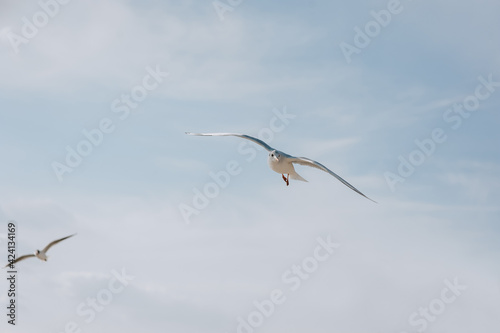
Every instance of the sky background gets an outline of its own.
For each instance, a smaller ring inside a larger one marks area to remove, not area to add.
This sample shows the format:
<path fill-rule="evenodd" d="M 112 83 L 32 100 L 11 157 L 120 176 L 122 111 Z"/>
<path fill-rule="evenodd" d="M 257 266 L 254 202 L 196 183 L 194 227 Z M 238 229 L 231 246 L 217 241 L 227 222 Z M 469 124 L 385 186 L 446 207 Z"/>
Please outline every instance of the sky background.
<path fill-rule="evenodd" d="M 423 326 L 410 323 L 411 314 L 438 302 L 449 280 L 467 288 L 420 332 L 498 332 L 500 327 L 500 180 L 499 129 L 500 84 L 454 129 L 446 117 L 453 105 L 473 96 L 482 78 L 500 82 L 499 3 L 493 0 L 467 1 L 400 1 L 400 12 L 348 61 L 339 46 L 343 43 L 355 45 L 355 30 L 374 20 L 370 12 L 388 9 L 388 1 L 233 1 L 234 6 L 220 18 L 211 1 L 72 1 L 60 6 L 38 31 L 15 49 L 11 43 L 13 34 L 22 35 L 23 25 L 43 10 L 37 1 L 0 0 L 0 237 L 1 261 L 7 261 L 6 242 L 7 222 L 17 221 L 17 255 L 28 254 L 55 239 L 77 232 L 77 236 L 50 249 L 48 263 L 33 259 L 17 264 L 17 326 L 7 324 L 7 272 L 0 280 L 0 332 L 98 332 L 238 332 L 238 317 L 246 319 L 257 310 L 253 302 L 269 299 L 272 290 L 280 289 L 287 298 L 254 332 L 416 333 Z M 269 131 L 274 123 L 281 125 L 266 142 L 285 152 L 318 160 L 377 202 L 372 204 L 320 170 L 299 166 L 295 170 L 310 182 L 291 181 L 289 187 L 267 165 L 266 152 L 258 150 L 254 159 L 238 151 L 243 140 L 233 137 L 190 137 L 183 132 L 236 132 L 256 136 Z M 86 138 L 82 132 L 94 130 L 107 117 L 115 126 L 81 163 L 59 181 L 52 163 L 65 163 L 68 148 L 75 149 Z M 335 240 L 341 246 L 293 291 L 283 277 L 291 267 L 312 258 L 319 238 Z M 419 150 L 414 140 L 428 140 L 437 127 L 447 136 L 411 174 L 392 188 L 386 180 L 387 172 L 397 175 L 401 157 L 407 160 Z M 194 194 L 214 181 L 209 174 L 223 171 L 232 160 L 242 169 L 200 209 L 186 220 L 179 208 L 193 205 Z M 104 293 L 115 271 L 124 271 L 135 278 L 91 319 L 76 313 L 88 299 Z M 122 120 L 113 101 L 138 89 L 150 68 L 170 73 Z M 276 111 L 295 116 L 285 124 L 275 123 Z"/>

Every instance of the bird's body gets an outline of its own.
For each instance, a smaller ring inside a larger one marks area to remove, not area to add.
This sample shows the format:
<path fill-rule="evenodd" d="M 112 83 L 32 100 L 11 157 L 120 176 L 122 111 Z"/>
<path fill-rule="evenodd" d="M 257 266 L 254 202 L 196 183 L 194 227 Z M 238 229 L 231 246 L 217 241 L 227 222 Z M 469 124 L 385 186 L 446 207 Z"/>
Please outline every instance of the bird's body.
<path fill-rule="evenodd" d="M 268 158 L 268 164 L 272 170 L 278 173 L 283 175 L 285 174 L 289 175 L 293 179 L 308 182 L 296 172 L 292 162 L 290 160 L 291 156 L 277 150 L 274 150 L 269 153 Z"/>
<path fill-rule="evenodd" d="M 47 257 L 46 253 L 43 252 L 39 250 L 36 250 L 35 252 L 35 256 L 39 259 L 45 261 L 47 261 L 48 257 Z"/>
<path fill-rule="evenodd" d="M 13 262 L 9 263 L 5 266 L 3 267 L 5 268 L 16 263 L 20 261 L 31 257 L 35 257 L 43 261 L 47 261 L 48 257 L 46 253 L 52 246 L 62 241 L 75 235 L 77 234 L 73 234 L 56 240 L 48 244 L 44 249 L 40 250 L 37 249 L 33 254 L 24 255 L 15 259 Z"/>
<path fill-rule="evenodd" d="M 297 164 L 304 165 L 316 168 L 328 173 L 336 178 L 346 186 L 362 196 L 374 202 L 376 202 L 366 196 L 342 178 L 319 162 L 303 157 L 296 157 L 277 150 L 273 148 L 261 140 L 247 135 L 234 133 L 192 133 L 186 132 L 186 134 L 200 136 L 234 136 L 249 140 L 265 148 L 269 152 L 268 163 L 271 169 L 276 172 L 281 174 L 287 186 L 289 185 L 289 178 L 308 182 L 296 172 L 294 167 L 294 163 Z"/>

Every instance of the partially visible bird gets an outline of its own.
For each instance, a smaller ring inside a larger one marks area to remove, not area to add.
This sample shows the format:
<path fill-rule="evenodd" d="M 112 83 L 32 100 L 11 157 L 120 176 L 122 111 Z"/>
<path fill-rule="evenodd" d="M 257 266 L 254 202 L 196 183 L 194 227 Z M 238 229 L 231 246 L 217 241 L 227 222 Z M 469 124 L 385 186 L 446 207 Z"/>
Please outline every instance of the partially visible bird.
<path fill-rule="evenodd" d="M 362 196 L 376 203 L 376 201 L 372 200 L 342 178 L 319 162 L 303 157 L 296 157 L 277 150 L 273 148 L 261 140 L 251 136 L 235 133 L 197 133 L 185 132 L 189 135 L 202 136 L 234 136 L 249 140 L 265 148 L 269 152 L 268 159 L 268 163 L 271 169 L 276 172 L 282 174 L 282 177 L 288 187 L 289 183 L 289 178 L 308 182 L 296 172 L 293 165 L 294 163 L 308 166 L 316 168 L 328 173 L 336 178 L 346 186 Z"/>
<path fill-rule="evenodd" d="M 70 235 L 54 241 L 50 243 L 42 250 L 41 251 L 37 249 L 33 254 L 24 255 L 20 257 L 17 258 L 2 268 L 5 268 L 14 264 L 22 260 L 32 257 L 36 257 L 41 260 L 46 261 L 47 261 L 48 258 L 46 254 L 49 249 L 54 245 L 64 240 L 74 236 L 76 235 L 76 233 L 71 235 Z"/>

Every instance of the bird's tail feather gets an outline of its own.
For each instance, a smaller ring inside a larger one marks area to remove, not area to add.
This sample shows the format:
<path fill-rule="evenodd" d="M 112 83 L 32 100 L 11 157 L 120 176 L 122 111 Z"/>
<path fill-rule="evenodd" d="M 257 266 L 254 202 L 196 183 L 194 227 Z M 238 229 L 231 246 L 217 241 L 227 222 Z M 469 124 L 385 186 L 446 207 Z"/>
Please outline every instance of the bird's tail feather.
<path fill-rule="evenodd" d="M 294 172 L 290 174 L 290 177 L 295 180 L 301 180 L 299 181 L 309 182 L 298 174 L 299 173 Z"/>

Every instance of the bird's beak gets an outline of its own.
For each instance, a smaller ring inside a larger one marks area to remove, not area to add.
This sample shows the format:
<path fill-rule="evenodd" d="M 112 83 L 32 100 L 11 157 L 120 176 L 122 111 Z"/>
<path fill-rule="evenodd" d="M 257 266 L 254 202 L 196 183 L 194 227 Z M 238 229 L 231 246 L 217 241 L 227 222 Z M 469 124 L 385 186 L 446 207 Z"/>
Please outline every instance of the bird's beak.
<path fill-rule="evenodd" d="M 279 161 L 279 159 L 275 156 L 273 156 L 273 157 L 275 161 Z"/>

